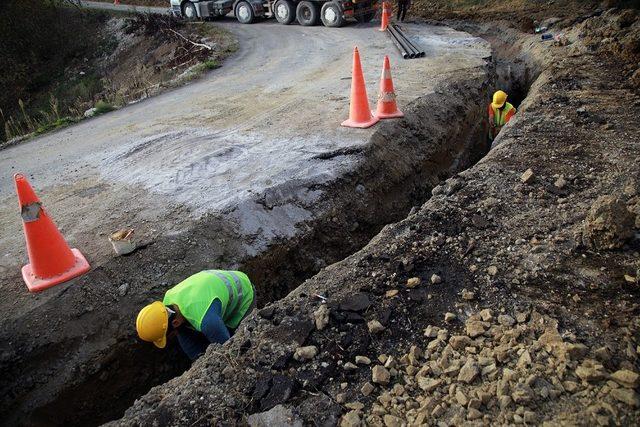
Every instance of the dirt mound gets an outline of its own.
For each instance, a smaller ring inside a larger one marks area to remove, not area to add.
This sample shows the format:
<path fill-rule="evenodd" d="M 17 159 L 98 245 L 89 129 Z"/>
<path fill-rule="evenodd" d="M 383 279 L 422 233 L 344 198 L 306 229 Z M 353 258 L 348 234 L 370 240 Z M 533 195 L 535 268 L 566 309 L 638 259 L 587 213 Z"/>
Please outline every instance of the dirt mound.
<path fill-rule="evenodd" d="M 362 421 L 371 426 L 425 425 L 437 420 L 448 425 L 460 425 L 477 420 L 498 425 L 518 424 L 535 425 L 543 421 L 555 424 L 587 424 L 591 425 L 632 424 L 637 418 L 629 413 L 629 408 L 640 408 L 640 396 L 635 390 L 640 384 L 640 378 L 633 363 L 625 361 L 614 373 L 606 368 L 612 366 L 610 350 L 605 346 L 592 349 L 578 341 L 571 331 L 559 331 L 557 320 L 536 312 L 495 313 L 489 308 L 468 315 L 464 331 L 454 331 L 446 327 L 427 326 L 423 335 L 431 340 L 425 346 L 415 344 L 402 356 L 381 354 L 373 361 L 366 358 L 364 365 L 372 364 L 372 377 L 360 390 L 363 395 L 376 397 L 371 406 L 354 401 L 344 405 L 352 410 L 343 416 L 341 426 L 360 426 Z M 577 400 L 567 399 L 566 395 L 601 395 L 599 401 L 584 405 Z M 564 401 L 562 412 L 556 409 L 558 400 Z M 463 292 L 463 299 L 474 300 L 473 295 Z"/>
<path fill-rule="evenodd" d="M 154 14 L 139 14 L 129 19 L 112 19 L 108 24 L 110 35 L 119 42 L 117 47 L 100 65 L 105 71 L 105 91 L 99 96 L 121 105 L 157 94 L 168 88 L 175 87 L 196 78 L 204 72 L 219 67 L 225 57 L 237 49 L 237 42 L 229 33 L 215 26 L 191 25 L 172 17 Z"/>

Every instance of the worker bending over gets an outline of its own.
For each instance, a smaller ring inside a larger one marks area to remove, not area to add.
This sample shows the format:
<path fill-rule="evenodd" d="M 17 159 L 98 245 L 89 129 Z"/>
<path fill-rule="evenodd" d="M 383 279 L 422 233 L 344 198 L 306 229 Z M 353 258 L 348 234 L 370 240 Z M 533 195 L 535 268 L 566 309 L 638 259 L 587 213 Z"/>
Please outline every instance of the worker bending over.
<path fill-rule="evenodd" d="M 165 348 L 167 339 L 176 335 L 182 349 L 192 361 L 204 353 L 210 343 L 223 343 L 228 340 L 240 323 L 255 308 L 255 289 L 246 274 L 238 271 L 206 270 L 191 276 L 167 291 L 162 302 L 158 301 L 144 307 L 137 316 L 136 327 L 139 336 L 142 340 L 152 342 L 157 348 Z"/>
<path fill-rule="evenodd" d="M 516 112 L 516 108 L 505 100 L 507 100 L 507 95 L 504 91 L 498 90 L 493 94 L 493 102 L 489 104 L 488 108 L 489 126 L 490 126 L 489 133 L 489 138 L 492 142 L 505 124 L 508 123 Z"/>

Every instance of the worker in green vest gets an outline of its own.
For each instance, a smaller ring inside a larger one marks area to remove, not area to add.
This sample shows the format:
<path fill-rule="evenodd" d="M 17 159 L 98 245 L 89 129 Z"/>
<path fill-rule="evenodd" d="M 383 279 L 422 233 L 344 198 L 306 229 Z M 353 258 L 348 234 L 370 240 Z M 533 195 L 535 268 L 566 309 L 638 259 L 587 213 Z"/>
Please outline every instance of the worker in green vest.
<path fill-rule="evenodd" d="M 501 90 L 497 90 L 493 96 L 493 102 L 489 104 L 488 108 L 489 124 L 489 138 L 492 142 L 505 124 L 509 122 L 516 112 L 516 108 L 507 101 L 507 94 Z"/>
<path fill-rule="evenodd" d="M 230 338 L 242 320 L 252 311 L 256 304 L 255 289 L 246 274 L 238 271 L 206 270 L 191 276 L 167 291 L 162 302 L 157 301 L 144 307 L 137 316 L 136 327 L 139 336 L 142 340 L 152 342 L 157 348 L 164 348 L 168 339 L 176 334 L 181 347 L 192 361 L 204 353 L 208 345 L 214 342 L 222 344 Z"/>

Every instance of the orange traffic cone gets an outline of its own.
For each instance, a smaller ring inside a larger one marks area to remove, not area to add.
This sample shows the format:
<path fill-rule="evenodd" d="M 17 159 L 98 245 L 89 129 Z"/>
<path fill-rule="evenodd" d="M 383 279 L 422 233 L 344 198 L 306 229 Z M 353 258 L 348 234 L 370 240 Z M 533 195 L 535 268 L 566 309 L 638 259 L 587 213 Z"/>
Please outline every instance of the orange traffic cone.
<path fill-rule="evenodd" d="M 21 174 L 15 174 L 14 179 L 23 221 L 23 225 L 29 259 L 29 263 L 22 268 L 23 278 L 30 292 L 38 292 L 71 279 L 88 271 L 90 267 L 83 255 L 76 249 L 70 249 L 63 237 L 44 209 L 41 203 L 25 177 Z"/>
<path fill-rule="evenodd" d="M 385 1 L 382 4 L 381 25 L 379 29 L 379 31 L 386 31 L 387 29 L 389 18 L 389 10 Z"/>
<path fill-rule="evenodd" d="M 380 83 L 380 92 L 378 98 L 377 109 L 375 116 L 381 119 L 404 117 L 404 114 L 398 109 L 396 101 L 396 96 L 391 76 L 390 63 L 388 56 L 385 55 Z"/>
<path fill-rule="evenodd" d="M 379 121 L 378 117 L 372 116 L 366 91 L 366 87 L 361 65 L 359 52 L 355 46 L 353 56 L 352 80 L 351 89 L 350 110 L 349 119 L 340 124 L 346 127 L 367 128 L 373 125 Z"/>

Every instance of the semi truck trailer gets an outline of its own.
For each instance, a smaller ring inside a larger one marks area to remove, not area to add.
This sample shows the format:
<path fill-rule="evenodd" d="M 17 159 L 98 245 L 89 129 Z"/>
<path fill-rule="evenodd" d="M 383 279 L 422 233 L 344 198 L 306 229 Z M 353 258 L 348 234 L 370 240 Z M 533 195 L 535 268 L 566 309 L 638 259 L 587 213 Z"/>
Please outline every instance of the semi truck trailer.
<path fill-rule="evenodd" d="M 369 22 L 375 17 L 378 7 L 378 0 L 170 0 L 172 14 L 188 20 L 193 20 L 213 18 L 224 16 L 233 11 L 237 20 L 244 24 L 250 24 L 261 18 L 274 18 L 280 23 L 286 25 L 290 24 L 297 20 L 300 25 L 307 26 L 316 25 L 320 23 L 328 27 L 340 27 L 348 20 L 353 19 L 362 23 Z"/>

